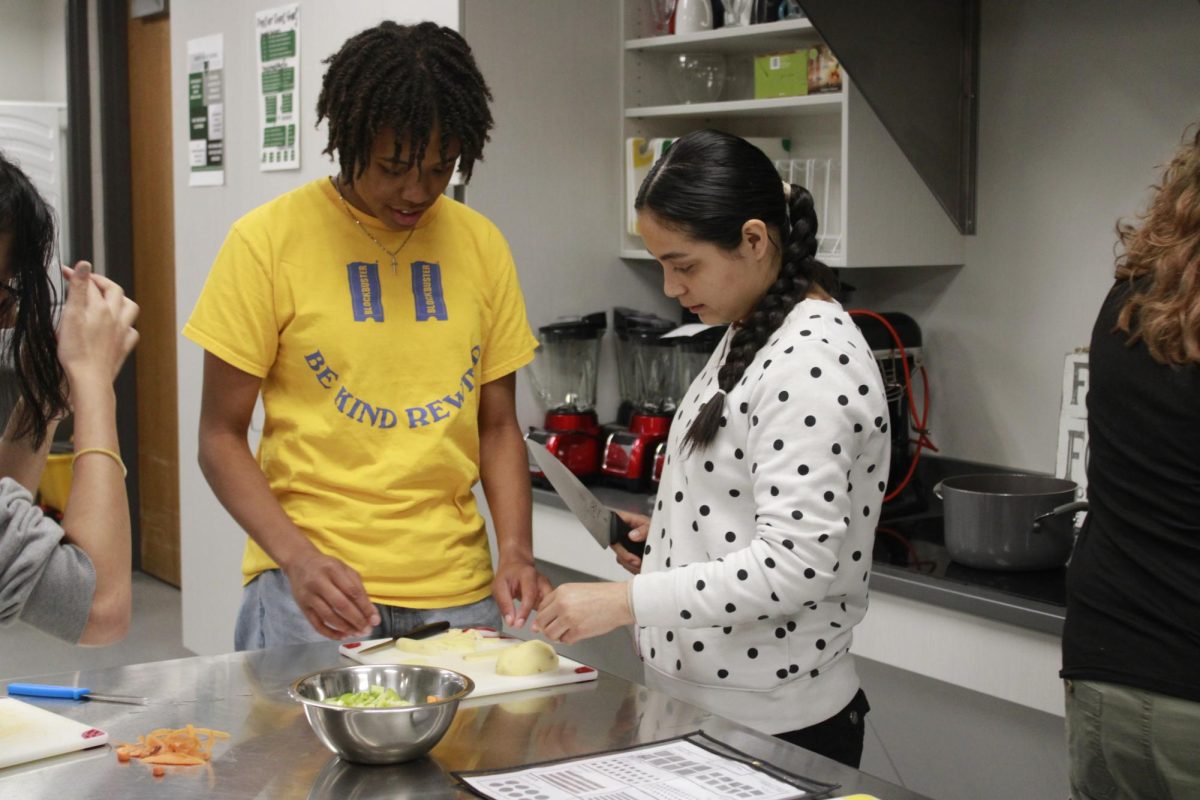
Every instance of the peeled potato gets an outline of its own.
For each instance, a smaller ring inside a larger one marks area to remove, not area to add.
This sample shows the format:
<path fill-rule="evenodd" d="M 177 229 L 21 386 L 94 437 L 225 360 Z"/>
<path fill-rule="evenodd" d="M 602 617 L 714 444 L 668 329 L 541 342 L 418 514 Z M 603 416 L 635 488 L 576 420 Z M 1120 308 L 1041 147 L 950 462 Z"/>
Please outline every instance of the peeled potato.
<path fill-rule="evenodd" d="M 434 654 L 452 652 L 471 652 L 477 649 L 483 638 L 478 630 L 451 629 L 443 634 L 427 639 L 417 639 L 401 638 L 396 641 L 395 646 L 400 650 L 413 653 Z"/>
<path fill-rule="evenodd" d="M 558 656 L 553 647 L 541 640 L 530 640 L 504 650 L 497 659 L 496 673 L 501 675 L 522 676 L 550 671 L 557 668 L 559 661 Z"/>

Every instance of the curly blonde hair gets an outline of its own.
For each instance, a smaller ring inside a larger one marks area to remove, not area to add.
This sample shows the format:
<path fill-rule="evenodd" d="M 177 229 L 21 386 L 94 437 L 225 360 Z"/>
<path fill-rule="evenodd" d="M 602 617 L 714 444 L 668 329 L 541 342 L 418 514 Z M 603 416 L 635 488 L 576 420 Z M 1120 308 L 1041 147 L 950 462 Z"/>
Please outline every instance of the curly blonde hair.
<path fill-rule="evenodd" d="M 1148 211 L 1138 217 L 1138 224 L 1123 220 L 1117 224 L 1120 252 L 1116 264 L 1116 279 L 1130 282 L 1132 290 L 1119 314 L 1116 329 L 1129 334 L 1128 343 L 1144 342 L 1152 358 L 1159 363 L 1178 365 L 1200 362 L 1200 126 L 1176 153 L 1164 172 Z"/>

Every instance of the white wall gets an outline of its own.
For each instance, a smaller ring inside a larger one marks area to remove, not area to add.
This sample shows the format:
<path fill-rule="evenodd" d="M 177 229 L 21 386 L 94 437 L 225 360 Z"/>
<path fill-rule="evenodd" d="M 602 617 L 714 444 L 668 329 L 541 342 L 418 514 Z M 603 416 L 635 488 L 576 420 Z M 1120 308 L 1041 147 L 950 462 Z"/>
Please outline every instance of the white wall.
<path fill-rule="evenodd" d="M 622 304 L 678 319 L 680 305 L 662 295 L 661 268 L 650 262 L 622 262 L 617 256 L 623 209 L 622 113 L 619 82 L 621 35 L 618 2 L 561 3 L 557 0 L 466 0 L 463 29 L 494 96 L 495 131 L 467 192 L 467 202 L 493 220 L 509 240 L 518 267 L 530 321 L 535 328 L 561 315 L 605 311 Z M 615 417 L 618 401 L 612 333 L 604 338 L 597 401 L 602 423 Z M 524 425 L 539 424 L 545 411 L 534 398 L 523 372 L 519 376 L 518 415 Z"/>
<path fill-rule="evenodd" d="M 845 277 L 860 288 L 855 305 L 909 312 L 923 327 L 933 395 L 932 437 L 947 456 L 1050 472 L 1054 469 L 1063 357 L 1075 347 L 1088 344 L 1093 319 L 1112 278 L 1116 218 L 1139 211 L 1162 163 L 1170 157 L 1188 124 L 1200 120 L 1200 5 L 1194 0 L 1059 0 L 983 0 L 979 131 L 978 234 L 968 239 L 963 268 L 851 272 Z"/>
<path fill-rule="evenodd" d="M 49 0 L 33 4 L 40 6 L 43 24 L 43 33 L 41 47 L 43 74 L 42 86 L 45 100 L 53 102 L 67 102 L 66 27 L 66 0 Z"/>
<path fill-rule="evenodd" d="M 357 0 L 351 3 L 316 0 L 301 3 L 301 170 L 259 173 L 257 158 L 258 127 L 254 12 L 284 4 L 283 0 L 175 0 L 170 6 L 172 66 L 176 271 L 176 318 L 182 325 L 189 317 L 213 259 L 232 222 L 251 209 L 307 181 L 334 172 L 330 161 L 320 153 L 326 142 L 326 128 L 314 130 L 315 108 L 324 68 L 320 62 L 334 52 L 346 38 L 387 18 L 406 23 L 427 19 L 458 28 L 460 6 L 453 0 Z M 202 380 L 202 350 L 182 337 L 178 338 L 178 373 L 183 645 L 201 655 L 231 651 L 233 624 L 240 598 L 240 561 L 245 535 L 219 504 L 198 470 L 196 442 Z M 187 40 L 217 33 L 225 35 L 226 186 L 194 188 L 188 186 L 186 60 Z"/>
<path fill-rule="evenodd" d="M 65 35 L 65 0 L 0 0 L 0 100 L 25 100 L 55 102 L 66 102 Z"/>

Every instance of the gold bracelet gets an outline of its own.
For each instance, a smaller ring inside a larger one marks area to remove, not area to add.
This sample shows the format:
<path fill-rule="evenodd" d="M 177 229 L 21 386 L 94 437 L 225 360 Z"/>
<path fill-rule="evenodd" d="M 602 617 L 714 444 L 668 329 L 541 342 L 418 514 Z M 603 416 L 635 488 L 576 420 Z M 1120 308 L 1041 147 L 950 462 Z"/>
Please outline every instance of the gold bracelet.
<path fill-rule="evenodd" d="M 86 448 L 76 451 L 72 458 L 72 469 L 74 469 L 74 465 L 80 456 L 91 453 L 96 453 L 105 455 L 113 459 L 119 465 L 122 470 L 124 477 L 127 477 L 128 472 L 119 453 L 105 448 L 94 447 L 92 448 Z"/>

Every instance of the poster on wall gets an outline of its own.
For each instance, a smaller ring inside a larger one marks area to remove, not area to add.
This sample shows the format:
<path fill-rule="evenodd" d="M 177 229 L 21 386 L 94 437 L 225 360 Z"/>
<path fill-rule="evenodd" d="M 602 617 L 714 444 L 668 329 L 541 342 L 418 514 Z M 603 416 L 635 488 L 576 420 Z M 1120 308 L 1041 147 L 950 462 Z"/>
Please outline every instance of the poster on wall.
<path fill-rule="evenodd" d="M 259 127 L 260 171 L 299 169 L 299 4 L 293 4 L 256 13 L 256 38 L 258 45 Z"/>
<path fill-rule="evenodd" d="M 224 184 L 224 141 L 223 34 L 189 40 L 187 44 L 189 116 L 189 186 L 219 186 Z"/>
<path fill-rule="evenodd" d="M 1087 407 L 1086 403 L 1089 386 L 1089 350 L 1084 346 L 1065 356 L 1062 389 L 1062 397 L 1058 437 L 1056 476 L 1073 481 L 1079 486 L 1078 495 L 1081 500 L 1086 497 L 1087 485 L 1087 466 L 1089 449 Z M 1082 524 L 1083 516 L 1082 512 L 1076 515 L 1076 525 Z"/>

